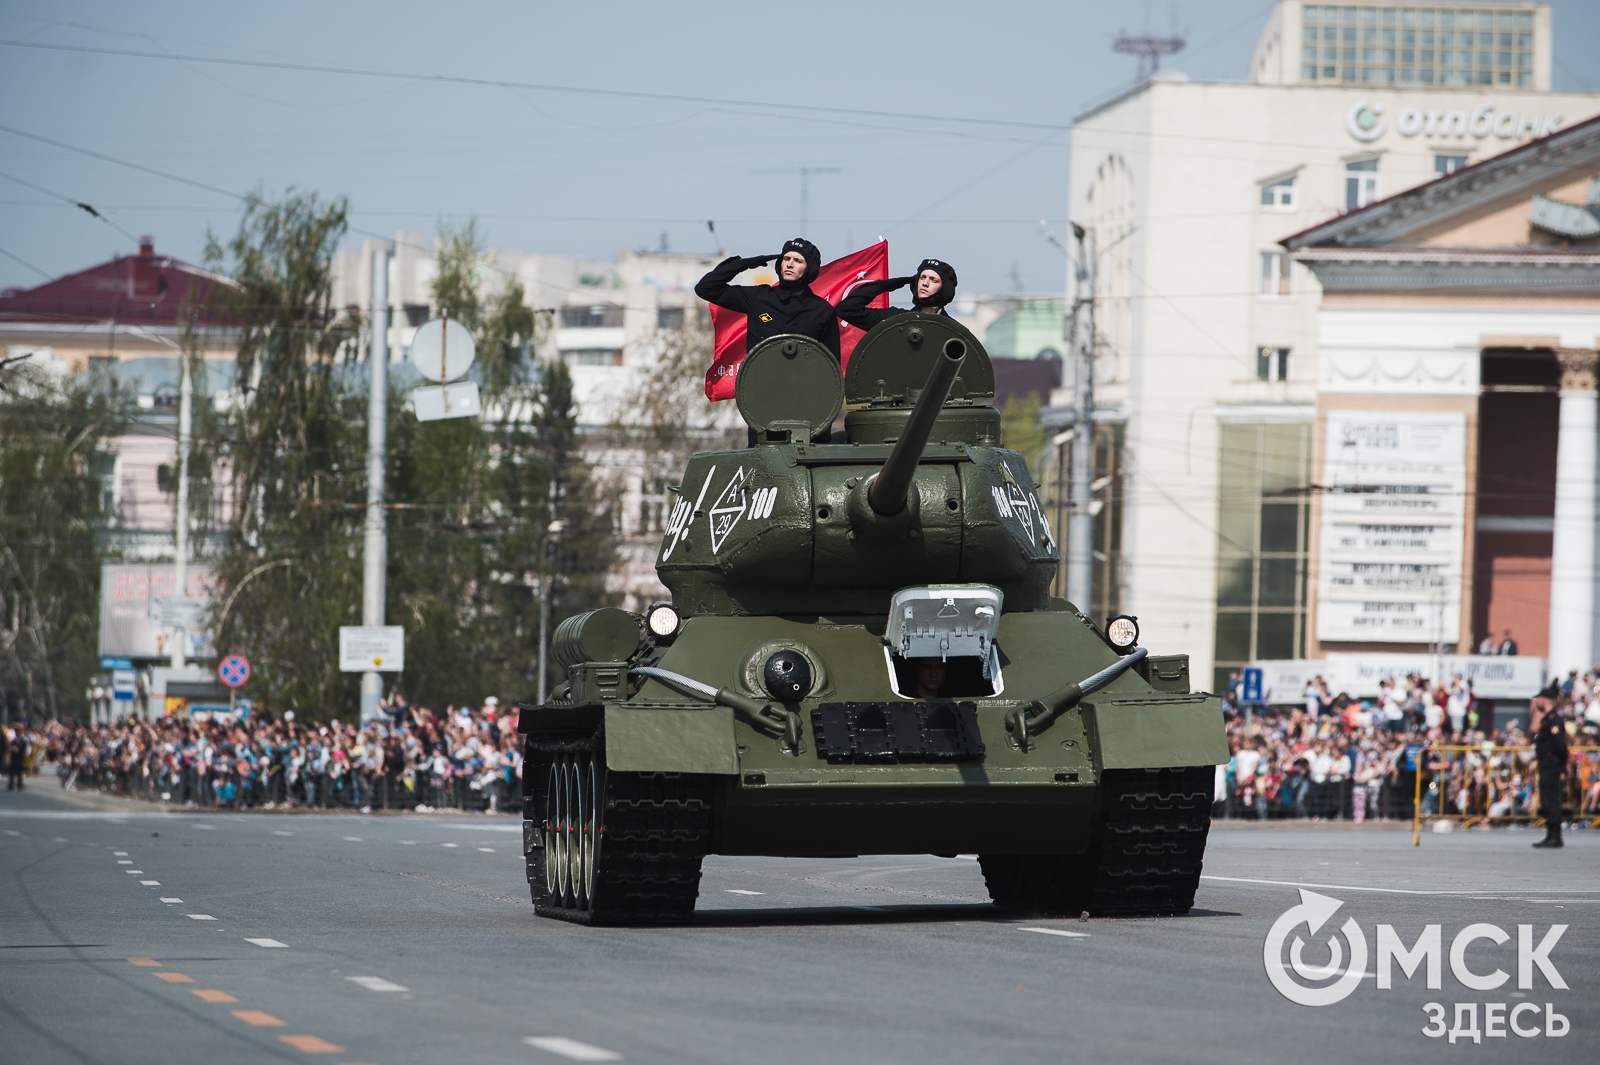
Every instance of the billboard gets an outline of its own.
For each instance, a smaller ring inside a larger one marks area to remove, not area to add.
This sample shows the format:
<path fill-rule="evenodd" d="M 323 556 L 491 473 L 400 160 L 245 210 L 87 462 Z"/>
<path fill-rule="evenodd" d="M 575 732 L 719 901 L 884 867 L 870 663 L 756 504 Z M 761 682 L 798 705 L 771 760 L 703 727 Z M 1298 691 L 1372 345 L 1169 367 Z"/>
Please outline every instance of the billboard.
<path fill-rule="evenodd" d="M 174 599 L 176 568 L 172 563 L 146 564 L 107 564 L 102 567 L 99 649 L 102 656 L 135 659 L 165 659 L 172 654 L 171 641 L 178 624 L 188 622 L 201 625 L 212 609 L 215 577 L 208 563 L 190 563 L 187 567 L 187 599 Z M 186 658 L 214 658 L 210 632 L 187 630 Z"/>

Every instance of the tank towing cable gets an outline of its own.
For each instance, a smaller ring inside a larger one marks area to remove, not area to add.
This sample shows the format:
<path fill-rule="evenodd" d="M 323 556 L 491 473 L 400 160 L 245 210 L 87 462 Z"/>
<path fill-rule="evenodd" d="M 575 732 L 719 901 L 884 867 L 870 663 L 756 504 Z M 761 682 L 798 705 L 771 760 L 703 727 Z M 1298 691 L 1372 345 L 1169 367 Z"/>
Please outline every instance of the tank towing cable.
<path fill-rule="evenodd" d="M 791 710 L 779 710 L 770 704 L 743 695 L 727 687 L 719 689 L 676 672 L 653 666 L 642 666 L 629 669 L 629 676 L 641 675 L 675 685 L 708 699 L 718 705 L 728 707 L 762 732 L 783 739 L 791 753 L 798 754 L 800 750 L 801 719 L 799 714 Z"/>
<path fill-rule="evenodd" d="M 1015 736 L 1021 749 L 1027 751 L 1029 744 L 1029 736 L 1041 732 L 1062 712 L 1074 705 L 1083 698 L 1102 689 L 1148 656 L 1148 649 L 1141 647 L 1111 665 L 1076 683 L 1070 684 L 1040 699 L 1013 709 L 1007 714 L 1006 729 Z"/>

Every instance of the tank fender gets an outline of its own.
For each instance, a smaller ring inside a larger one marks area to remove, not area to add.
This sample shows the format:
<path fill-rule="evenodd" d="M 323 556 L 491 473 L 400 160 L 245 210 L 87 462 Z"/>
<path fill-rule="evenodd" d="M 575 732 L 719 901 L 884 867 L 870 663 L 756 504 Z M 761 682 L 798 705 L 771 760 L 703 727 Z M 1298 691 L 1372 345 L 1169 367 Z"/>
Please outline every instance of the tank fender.
<path fill-rule="evenodd" d="M 636 707 L 606 705 L 604 712 L 605 743 L 607 768 L 617 771 L 737 775 L 739 768 L 733 709 L 723 706 L 699 708 Z"/>
<path fill-rule="evenodd" d="M 1090 699 L 1079 704 L 1086 732 L 1099 770 L 1136 769 L 1223 764 L 1230 758 L 1225 732 L 1220 698 L 1197 695 L 1189 697 Z"/>

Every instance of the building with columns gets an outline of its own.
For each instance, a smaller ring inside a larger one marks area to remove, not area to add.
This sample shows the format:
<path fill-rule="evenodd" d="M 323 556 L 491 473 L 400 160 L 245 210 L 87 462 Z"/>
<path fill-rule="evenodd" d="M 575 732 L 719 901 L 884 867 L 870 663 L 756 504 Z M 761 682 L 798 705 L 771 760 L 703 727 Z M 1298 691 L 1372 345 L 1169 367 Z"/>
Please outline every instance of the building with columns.
<path fill-rule="evenodd" d="M 1557 441 L 1540 433 L 1479 438 L 1480 420 L 1499 426 L 1512 417 L 1556 425 L 1528 396 L 1554 406 L 1558 381 L 1516 375 L 1555 372 L 1555 349 L 1594 347 L 1594 330 L 1580 323 L 1589 294 L 1551 281 L 1583 274 L 1584 238 L 1559 238 L 1529 221 L 1535 195 L 1560 204 L 1538 212 L 1587 211 L 1582 166 L 1550 186 L 1521 185 L 1520 228 L 1459 218 L 1461 250 L 1481 240 L 1494 249 L 1482 289 L 1460 289 L 1455 304 L 1436 286 L 1364 290 L 1359 313 L 1317 249 L 1280 243 L 1436 202 L 1463 203 L 1504 156 L 1525 160 L 1600 114 L 1600 94 L 1551 89 L 1550 35 L 1559 31 L 1548 5 L 1475 3 L 1332 6 L 1282 0 L 1268 16 L 1244 81 L 1199 83 L 1169 69 L 1077 117 L 1072 144 L 1070 216 L 1086 228 L 1086 271 L 1069 296 L 1094 298 L 1097 439 L 1112 427 L 1117 448 L 1097 504 L 1118 538 L 1097 561 L 1094 599 L 1138 616 L 1147 644 L 1189 652 L 1198 681 L 1221 691 L 1231 672 L 1261 661 L 1325 662 L 1327 656 L 1463 652 L 1510 627 L 1524 657 L 1543 656 L 1550 628 L 1544 565 L 1533 542 L 1559 520 L 1531 499 L 1498 499 L 1480 526 L 1479 475 L 1516 487 L 1521 458 L 1545 447 L 1553 471 Z M 1385 532 L 1401 520 L 1361 521 L 1372 539 L 1331 538 L 1331 515 L 1405 515 L 1426 496 L 1427 532 Z M 1327 493 L 1328 484 L 1364 485 L 1387 454 L 1385 505 L 1345 513 L 1357 492 Z M 1427 257 L 1476 255 L 1442 248 L 1443 230 L 1402 239 L 1436 242 L 1416 260 L 1416 278 L 1445 269 Z M 1327 439 L 1335 430 L 1352 442 L 1330 469 Z M 1497 296 L 1500 280 L 1526 274 L 1525 285 Z M 1367 357 L 1387 344 L 1393 360 Z M 1515 353 L 1545 350 L 1544 362 Z"/>
<path fill-rule="evenodd" d="M 1597 417 L 1596 348 L 1600 341 L 1600 118 L 1593 118 L 1288 237 L 1281 243 L 1319 282 L 1317 395 L 1311 437 L 1310 572 L 1307 609 L 1313 621 L 1308 658 L 1339 651 L 1416 651 L 1444 644 L 1462 648 L 1513 636 L 1523 655 L 1546 657 L 1552 676 L 1600 663 L 1596 592 L 1600 421 Z"/>

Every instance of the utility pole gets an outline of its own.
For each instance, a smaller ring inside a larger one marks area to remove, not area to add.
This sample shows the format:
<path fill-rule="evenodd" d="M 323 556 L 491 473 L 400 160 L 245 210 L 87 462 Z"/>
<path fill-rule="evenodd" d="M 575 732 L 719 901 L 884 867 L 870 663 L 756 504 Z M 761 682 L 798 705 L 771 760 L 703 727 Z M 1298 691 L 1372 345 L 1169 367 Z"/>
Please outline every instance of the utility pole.
<path fill-rule="evenodd" d="M 178 460 L 175 515 L 175 586 L 172 594 L 173 624 L 170 665 L 174 671 L 186 666 L 187 616 L 183 611 L 187 608 L 187 565 L 189 554 L 188 532 L 189 520 L 188 493 L 189 483 L 188 470 L 192 438 L 193 384 L 188 354 L 180 348 L 178 354 L 180 373 L 180 393 L 178 419 Z"/>
<path fill-rule="evenodd" d="M 1075 275 L 1076 287 L 1072 316 L 1076 334 L 1074 356 L 1075 413 L 1072 442 L 1067 535 L 1066 598 L 1081 611 L 1092 612 L 1093 518 L 1091 514 L 1094 446 L 1093 403 L 1093 363 L 1096 335 L 1095 324 L 1096 252 L 1093 232 L 1074 222 L 1072 227 L 1078 250 L 1078 264 Z"/>
<path fill-rule="evenodd" d="M 759 174 L 782 173 L 798 173 L 801 179 L 800 200 L 800 231 L 799 235 L 803 237 L 807 235 L 809 212 L 809 177 L 814 174 L 832 174 L 842 172 L 841 168 L 833 167 L 802 167 L 769 169 L 755 171 Z"/>
<path fill-rule="evenodd" d="M 378 627 L 385 624 L 387 549 L 384 505 L 385 492 L 388 340 L 389 322 L 388 270 L 390 253 L 386 247 L 374 250 L 372 256 L 369 361 L 369 434 L 367 454 L 368 489 L 364 531 L 363 626 Z M 384 694 L 381 673 L 367 670 L 362 675 L 360 702 L 360 721 L 366 722 L 380 716 L 379 705 Z"/>

